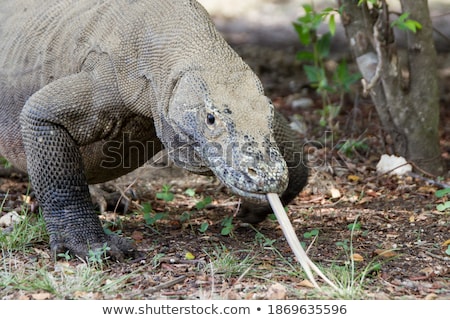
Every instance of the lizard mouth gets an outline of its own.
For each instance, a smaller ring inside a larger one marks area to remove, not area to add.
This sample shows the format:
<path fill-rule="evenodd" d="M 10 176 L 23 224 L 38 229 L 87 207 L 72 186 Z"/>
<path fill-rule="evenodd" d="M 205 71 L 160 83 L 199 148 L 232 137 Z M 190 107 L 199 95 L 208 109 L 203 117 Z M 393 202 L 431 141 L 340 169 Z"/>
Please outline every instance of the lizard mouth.
<path fill-rule="evenodd" d="M 244 190 L 234 186 L 228 186 L 231 191 L 235 194 L 246 199 L 247 200 L 251 202 L 258 203 L 267 203 L 268 201 L 266 195 L 267 193 L 262 192 L 260 193 Z"/>

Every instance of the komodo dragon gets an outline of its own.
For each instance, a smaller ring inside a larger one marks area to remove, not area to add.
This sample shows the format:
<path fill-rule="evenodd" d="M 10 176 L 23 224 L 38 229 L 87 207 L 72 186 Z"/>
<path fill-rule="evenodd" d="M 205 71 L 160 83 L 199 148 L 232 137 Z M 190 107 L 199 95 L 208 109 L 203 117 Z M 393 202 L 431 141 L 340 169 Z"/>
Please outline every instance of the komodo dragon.
<path fill-rule="evenodd" d="M 290 202 L 307 183 L 307 170 L 302 161 L 302 144 L 265 95 L 259 79 L 225 41 L 215 28 L 204 8 L 194 0 L 44 0 L 40 1 L 6 0 L 0 2 L 0 154 L 18 168 L 28 173 L 38 201 L 42 207 L 53 253 L 68 251 L 85 258 L 89 250 L 108 244 L 111 258 L 121 259 L 134 249 L 130 241 L 113 235 L 106 235 L 94 210 L 87 185 L 113 179 L 139 167 L 163 148 L 167 149 L 174 163 L 190 171 L 202 174 L 212 173 L 234 193 L 246 199 L 241 214 L 243 220 L 255 223 L 264 219 L 270 211 L 264 194 L 271 192 L 280 194 L 284 204 Z"/>

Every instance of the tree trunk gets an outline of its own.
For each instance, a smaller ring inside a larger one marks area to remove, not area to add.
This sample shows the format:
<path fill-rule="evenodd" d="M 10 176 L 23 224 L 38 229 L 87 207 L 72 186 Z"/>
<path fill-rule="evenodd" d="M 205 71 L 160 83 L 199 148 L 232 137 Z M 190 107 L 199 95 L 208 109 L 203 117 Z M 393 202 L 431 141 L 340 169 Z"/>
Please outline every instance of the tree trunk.
<path fill-rule="evenodd" d="M 358 0 L 339 0 L 340 5 L 344 5 L 342 18 L 351 49 L 375 106 L 384 130 L 389 135 L 392 142 L 392 152 L 402 156 L 422 170 L 433 175 L 441 175 L 445 172 L 439 142 L 439 102 L 436 60 L 436 53 L 433 41 L 431 20 L 429 14 L 427 0 L 401 0 L 402 10 L 410 13 L 409 18 L 418 21 L 423 27 L 415 33 L 407 30 L 407 53 L 405 62 L 397 53 L 394 38 L 389 19 L 389 14 L 386 1 L 381 1 L 382 5 L 380 11 L 370 10 L 365 2 L 358 7 Z"/>

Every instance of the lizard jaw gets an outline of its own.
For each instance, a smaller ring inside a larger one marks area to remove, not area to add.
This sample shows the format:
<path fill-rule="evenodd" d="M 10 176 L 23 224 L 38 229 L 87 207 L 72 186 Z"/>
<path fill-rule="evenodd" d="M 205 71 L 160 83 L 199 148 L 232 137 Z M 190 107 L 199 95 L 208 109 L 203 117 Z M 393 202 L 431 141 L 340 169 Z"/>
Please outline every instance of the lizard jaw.
<path fill-rule="evenodd" d="M 233 186 L 228 186 L 233 193 L 241 197 L 242 197 L 251 202 L 258 203 L 264 203 L 268 201 L 266 195 L 266 193 L 258 193 L 246 191 Z"/>

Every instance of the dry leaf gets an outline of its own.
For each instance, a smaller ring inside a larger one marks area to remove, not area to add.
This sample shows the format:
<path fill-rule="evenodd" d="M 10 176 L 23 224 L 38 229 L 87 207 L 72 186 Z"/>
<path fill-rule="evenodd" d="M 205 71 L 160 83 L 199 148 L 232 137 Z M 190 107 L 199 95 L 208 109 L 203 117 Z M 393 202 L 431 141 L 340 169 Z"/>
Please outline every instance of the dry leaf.
<path fill-rule="evenodd" d="M 34 251 L 43 258 L 46 259 L 50 259 L 51 257 L 47 251 L 42 250 L 38 248 L 33 248 Z"/>
<path fill-rule="evenodd" d="M 186 252 L 185 257 L 186 260 L 191 260 L 195 259 L 194 253 L 193 255 L 191 252 Z"/>
<path fill-rule="evenodd" d="M 380 249 L 376 249 L 374 252 L 375 254 L 384 258 L 391 258 L 396 256 L 396 253 L 392 250 Z"/>
<path fill-rule="evenodd" d="M 142 232 L 135 230 L 134 232 L 133 230 L 131 237 L 133 240 L 138 242 L 143 240 L 144 238 L 144 236 Z"/>
<path fill-rule="evenodd" d="M 427 277 L 433 274 L 434 272 L 433 268 L 431 267 L 427 267 L 422 269 L 418 272 L 425 274 Z"/>
<path fill-rule="evenodd" d="M 302 281 L 299 284 L 300 286 L 310 288 L 314 288 L 314 285 L 308 280 L 306 279 Z"/>
<path fill-rule="evenodd" d="M 425 300 L 436 300 L 438 297 L 438 295 L 434 293 L 432 293 L 428 294 L 425 298 Z"/>
<path fill-rule="evenodd" d="M 354 182 L 358 182 L 361 178 L 359 176 L 355 175 L 348 175 L 347 178 L 349 181 Z"/>
<path fill-rule="evenodd" d="M 331 195 L 332 200 L 333 199 L 337 199 L 341 197 L 341 194 L 339 190 L 335 188 L 331 188 L 329 191 Z"/>
<path fill-rule="evenodd" d="M 354 261 L 360 262 L 364 261 L 363 255 L 362 257 L 360 254 L 356 253 L 354 255 L 353 253 L 353 257 L 352 255 Z"/>
<path fill-rule="evenodd" d="M 270 300 L 284 300 L 286 299 L 287 291 L 285 287 L 281 284 L 280 283 L 276 283 L 269 287 L 267 294 L 265 295 L 265 299 Z"/>
<path fill-rule="evenodd" d="M 448 239 L 442 243 L 442 246 L 445 247 L 449 245 L 450 245 L 450 239 Z"/>
<path fill-rule="evenodd" d="M 437 188 L 435 186 L 431 186 L 425 185 L 426 186 L 422 186 L 418 188 L 418 192 L 422 193 L 426 193 L 433 194 L 436 192 Z"/>
<path fill-rule="evenodd" d="M 39 293 L 31 294 L 32 299 L 37 300 L 47 300 L 51 298 L 51 294 L 47 292 L 41 292 L 43 293 Z"/>

